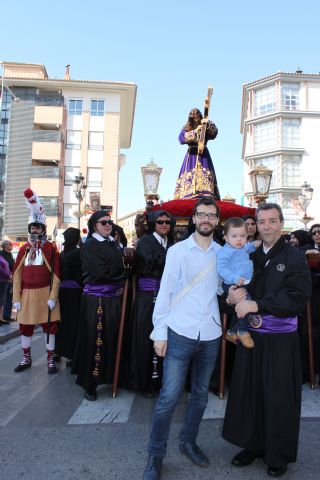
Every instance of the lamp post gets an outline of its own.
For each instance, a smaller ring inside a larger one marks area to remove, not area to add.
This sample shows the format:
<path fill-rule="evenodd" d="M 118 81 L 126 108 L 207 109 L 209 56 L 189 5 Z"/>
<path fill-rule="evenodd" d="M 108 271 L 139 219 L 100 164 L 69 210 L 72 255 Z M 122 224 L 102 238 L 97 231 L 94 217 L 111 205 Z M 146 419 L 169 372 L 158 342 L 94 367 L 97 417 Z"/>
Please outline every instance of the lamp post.
<path fill-rule="evenodd" d="M 160 176 L 162 172 L 162 168 L 157 166 L 151 157 L 151 160 L 146 166 L 142 166 L 141 169 L 143 180 L 144 190 L 144 194 L 147 206 L 146 209 L 151 211 L 154 204 L 154 201 L 158 202 L 159 196 L 157 192 L 159 183 Z"/>
<path fill-rule="evenodd" d="M 252 186 L 253 194 L 254 199 L 257 204 L 258 205 L 265 202 L 269 195 L 270 183 L 271 183 L 272 175 L 273 171 L 264 166 L 265 165 L 260 164 L 254 169 L 249 172 L 249 174 Z"/>
<path fill-rule="evenodd" d="M 305 181 L 301 187 L 301 193 L 298 197 L 298 200 L 301 207 L 303 211 L 303 216 L 301 220 L 304 224 L 305 231 L 306 229 L 307 231 L 307 223 L 313 218 L 307 215 L 307 210 L 309 206 L 313 196 L 313 193 L 314 189 Z"/>
<path fill-rule="evenodd" d="M 80 172 L 78 176 L 77 174 L 73 180 L 72 179 L 73 187 L 73 191 L 78 201 L 78 212 L 75 213 L 75 217 L 76 215 L 78 219 L 78 227 L 80 230 L 80 219 L 82 215 L 81 214 L 81 201 L 85 198 L 85 194 L 87 187 L 85 183 L 85 178 Z"/>

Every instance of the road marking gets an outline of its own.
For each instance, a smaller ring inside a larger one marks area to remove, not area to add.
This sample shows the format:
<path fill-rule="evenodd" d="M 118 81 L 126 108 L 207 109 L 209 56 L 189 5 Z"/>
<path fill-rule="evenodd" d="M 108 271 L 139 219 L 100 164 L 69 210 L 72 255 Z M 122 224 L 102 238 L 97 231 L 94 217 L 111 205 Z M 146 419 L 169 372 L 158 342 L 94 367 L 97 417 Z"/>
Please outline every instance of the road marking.
<path fill-rule="evenodd" d="M 111 398 L 111 391 L 105 387 L 100 387 L 97 391 L 98 397 L 96 401 L 91 401 L 83 400 L 81 404 L 71 417 L 68 423 L 69 425 L 88 424 L 97 424 L 101 423 L 105 424 L 118 423 L 124 423 L 128 422 L 133 401 L 135 397 L 134 393 L 123 390 L 119 390 L 116 399 Z"/>

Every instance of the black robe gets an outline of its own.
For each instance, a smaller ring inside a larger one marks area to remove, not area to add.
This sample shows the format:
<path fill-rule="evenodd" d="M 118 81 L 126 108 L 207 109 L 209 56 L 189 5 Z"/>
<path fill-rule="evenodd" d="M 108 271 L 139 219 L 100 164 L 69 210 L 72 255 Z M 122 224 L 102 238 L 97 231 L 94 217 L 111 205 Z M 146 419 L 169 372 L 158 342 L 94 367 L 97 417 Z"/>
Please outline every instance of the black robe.
<path fill-rule="evenodd" d="M 102 384 L 109 384 L 113 382 L 121 309 L 122 296 L 104 297 L 90 295 L 83 293 L 82 297 L 78 340 L 74 359 L 73 372 L 77 374 L 77 383 L 86 389 Z M 84 284 L 116 285 L 123 286 L 125 279 L 125 272 L 121 252 L 114 242 L 100 242 L 92 236 L 84 244 L 81 250 L 81 256 Z M 100 335 L 102 343 L 98 349 L 97 340 Z M 97 310 L 101 304 L 102 310 L 100 315 Z M 99 316 L 101 317 L 101 328 L 99 324 Z M 121 384 L 121 375 L 118 383 Z"/>
<path fill-rule="evenodd" d="M 223 429 L 223 438 L 241 447 L 262 455 L 268 466 L 281 467 L 296 460 L 298 445 L 301 402 L 301 373 L 298 332 L 269 334 L 250 331 L 255 344 L 254 349 L 247 349 L 241 345 L 237 347 Z M 269 314 L 279 317 L 287 317 L 294 316 L 304 311 L 307 299 L 310 294 L 310 272 L 303 254 L 281 239 L 265 255 L 261 247 L 251 256 L 254 264 L 254 274 L 251 284 L 250 292 L 259 305 L 259 314 Z"/>
<path fill-rule="evenodd" d="M 133 327 L 132 362 L 132 369 L 135 389 L 141 392 L 148 392 L 153 388 L 157 390 L 160 388 L 162 375 L 162 359 L 158 356 L 156 370 L 159 377 L 152 379 L 154 354 L 153 343 L 150 339 L 150 335 L 153 329 L 152 316 L 156 297 L 159 290 L 145 292 L 137 290 L 134 309 Z M 167 251 L 171 244 L 168 244 L 166 249 L 160 244 L 153 234 L 142 236 L 137 245 L 135 260 L 135 266 L 138 282 L 140 278 L 147 277 L 160 280 L 163 273 Z"/>
<path fill-rule="evenodd" d="M 80 288 L 59 288 L 59 298 L 61 319 L 56 336 L 55 352 L 57 355 L 65 357 L 69 359 L 73 359 L 77 337 L 79 322 L 79 318 L 82 290 L 82 271 L 79 248 L 72 248 L 72 250 L 62 251 L 60 255 L 61 275 L 61 282 L 68 280 L 76 281 Z"/>

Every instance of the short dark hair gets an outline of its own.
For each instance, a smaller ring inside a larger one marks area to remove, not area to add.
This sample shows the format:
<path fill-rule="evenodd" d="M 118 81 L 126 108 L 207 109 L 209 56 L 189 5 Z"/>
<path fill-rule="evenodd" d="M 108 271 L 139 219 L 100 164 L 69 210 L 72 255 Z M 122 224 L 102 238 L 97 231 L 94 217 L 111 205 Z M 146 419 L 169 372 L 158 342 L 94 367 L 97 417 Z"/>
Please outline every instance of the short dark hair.
<path fill-rule="evenodd" d="M 197 212 L 197 208 L 202 205 L 209 206 L 214 206 L 216 209 L 216 213 L 218 218 L 220 218 L 220 208 L 212 197 L 201 197 L 195 205 L 193 209 L 192 215 L 196 215 L 194 214 Z"/>
<path fill-rule="evenodd" d="M 241 217 L 246 223 L 246 220 L 250 219 L 254 221 L 256 225 L 256 218 L 252 215 L 245 215 Z"/>
<path fill-rule="evenodd" d="M 226 235 L 230 229 L 231 228 L 233 227 L 236 228 L 244 227 L 246 230 L 247 232 L 247 227 L 245 222 L 242 218 L 238 217 L 231 217 L 227 219 L 224 224 L 224 234 Z"/>
<path fill-rule="evenodd" d="M 313 229 L 317 227 L 318 229 L 320 226 L 320 224 L 318 223 L 313 224 L 310 228 L 310 233 L 312 233 Z"/>
<path fill-rule="evenodd" d="M 275 209 L 278 211 L 279 215 L 280 222 L 284 222 L 284 218 L 283 213 L 281 208 L 278 204 L 274 203 L 263 203 L 259 205 L 256 211 L 256 219 L 258 219 L 258 215 L 260 211 Z"/>

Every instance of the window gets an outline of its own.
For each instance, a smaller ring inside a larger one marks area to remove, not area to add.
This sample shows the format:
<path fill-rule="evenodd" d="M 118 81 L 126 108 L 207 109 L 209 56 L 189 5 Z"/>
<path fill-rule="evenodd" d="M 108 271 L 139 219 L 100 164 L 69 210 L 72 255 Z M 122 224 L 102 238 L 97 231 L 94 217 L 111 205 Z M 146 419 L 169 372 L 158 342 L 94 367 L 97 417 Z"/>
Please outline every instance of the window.
<path fill-rule="evenodd" d="M 74 213 L 78 211 L 78 205 L 74 204 L 66 203 L 63 206 L 63 223 L 67 223 L 76 224 L 78 220 Z"/>
<path fill-rule="evenodd" d="M 283 147 L 299 147 L 300 145 L 300 120 L 298 119 L 283 119 L 282 124 L 281 136 L 282 144 Z"/>
<path fill-rule="evenodd" d="M 81 131 L 77 131 L 69 130 L 67 132 L 67 137 L 66 148 L 69 149 L 73 149 L 80 150 L 81 148 Z"/>
<path fill-rule="evenodd" d="M 103 116 L 104 114 L 104 101 L 102 100 L 91 100 L 91 107 L 90 112 L 91 116 Z"/>
<path fill-rule="evenodd" d="M 88 168 L 87 171 L 87 186 L 90 187 L 101 187 L 102 185 L 102 169 L 96 168 Z"/>
<path fill-rule="evenodd" d="M 279 187 L 279 175 L 280 161 L 280 157 L 278 156 L 272 156 L 268 157 L 265 157 L 254 161 L 254 168 L 256 168 L 261 164 L 273 171 L 270 185 L 271 190 L 275 188 Z"/>
<path fill-rule="evenodd" d="M 299 107 L 299 99 L 300 85 L 296 83 L 283 83 L 281 87 L 282 108 L 286 110 L 297 110 Z"/>
<path fill-rule="evenodd" d="M 69 115 L 75 115 L 73 116 L 82 115 L 82 111 L 83 101 L 81 100 L 69 100 L 69 106 L 68 111 Z"/>
<path fill-rule="evenodd" d="M 40 197 L 40 200 L 43 205 L 44 209 L 44 212 L 46 216 L 54 216 L 58 215 L 58 197 Z"/>
<path fill-rule="evenodd" d="M 301 156 L 297 155 L 298 156 L 290 155 L 284 155 L 282 158 L 282 186 L 287 187 L 300 187 L 302 183 L 301 176 L 301 163 L 302 161 Z"/>
<path fill-rule="evenodd" d="M 273 85 L 268 87 L 260 89 L 255 91 L 254 96 L 254 115 L 256 116 L 265 115 L 269 113 L 274 112 L 276 107 L 275 92 L 275 85 Z"/>
<path fill-rule="evenodd" d="M 80 171 L 79 167 L 65 167 L 64 185 L 73 185 L 73 179 L 74 179 L 77 174 L 78 176 Z"/>
<path fill-rule="evenodd" d="M 276 121 L 269 121 L 271 122 L 266 122 L 258 124 L 254 127 L 254 151 L 257 152 L 270 149 L 275 147 L 276 143 Z"/>
<path fill-rule="evenodd" d="M 103 132 L 89 132 L 89 142 L 88 149 L 93 150 L 103 150 L 104 146 L 104 136 Z"/>

